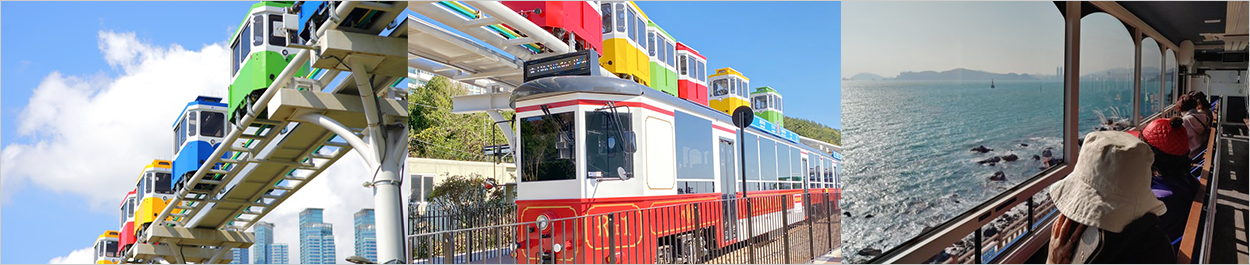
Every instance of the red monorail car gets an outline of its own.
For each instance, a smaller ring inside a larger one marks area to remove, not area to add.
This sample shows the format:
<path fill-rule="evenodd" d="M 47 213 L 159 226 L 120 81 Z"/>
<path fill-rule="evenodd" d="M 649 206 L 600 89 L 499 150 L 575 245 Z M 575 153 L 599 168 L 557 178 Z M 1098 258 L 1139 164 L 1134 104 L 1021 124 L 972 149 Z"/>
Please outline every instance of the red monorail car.
<path fill-rule="evenodd" d="M 577 43 L 575 50 L 581 50 L 592 49 L 602 54 L 602 18 L 598 7 L 592 6 L 591 2 L 583 1 L 501 1 L 502 4 L 519 13 L 535 24 L 541 27 L 567 43 L 570 32 Z"/>

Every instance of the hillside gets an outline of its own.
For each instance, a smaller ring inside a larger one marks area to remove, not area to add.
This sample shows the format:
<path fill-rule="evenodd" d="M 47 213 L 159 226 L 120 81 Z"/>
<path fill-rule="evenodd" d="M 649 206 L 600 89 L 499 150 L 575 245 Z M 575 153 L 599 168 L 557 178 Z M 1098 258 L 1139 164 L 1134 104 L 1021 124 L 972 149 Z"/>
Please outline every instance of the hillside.
<path fill-rule="evenodd" d="M 482 154 L 483 147 L 489 145 L 504 145 L 508 143 L 489 117 L 485 114 L 451 114 L 452 104 L 452 97 L 466 94 L 466 90 L 457 83 L 441 76 L 435 76 L 425 85 L 410 92 L 409 101 L 409 157 L 444 159 L 467 161 L 489 161 L 493 159 Z M 505 111 L 504 117 L 510 118 L 513 114 Z"/>
<path fill-rule="evenodd" d="M 1038 78 L 1028 74 L 1022 74 L 1010 73 L 1006 74 L 994 73 L 983 71 L 966 69 L 962 68 L 949 70 L 940 72 L 933 71 L 911 72 L 902 72 L 893 80 L 922 80 L 926 81 L 937 80 L 1026 80 L 1037 80 Z"/>
<path fill-rule="evenodd" d="M 816 122 L 804 119 L 785 116 L 784 119 L 785 128 L 802 136 L 822 141 L 836 145 L 841 145 L 841 132 L 838 130 Z"/>

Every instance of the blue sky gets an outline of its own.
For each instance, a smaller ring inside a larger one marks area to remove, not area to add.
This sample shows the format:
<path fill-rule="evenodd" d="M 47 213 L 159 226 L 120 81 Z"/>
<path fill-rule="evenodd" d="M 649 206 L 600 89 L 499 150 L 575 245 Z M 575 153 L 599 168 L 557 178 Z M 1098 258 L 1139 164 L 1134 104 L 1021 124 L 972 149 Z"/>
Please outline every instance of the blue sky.
<path fill-rule="evenodd" d="M 30 99 L 35 88 L 54 70 L 66 75 L 93 76 L 115 76 L 120 73 L 103 60 L 97 38 L 98 32 L 104 30 L 132 31 L 140 39 L 147 40 L 154 45 L 178 44 L 190 50 L 224 40 L 239 23 L 251 2 L 7 2 L 0 13 L 0 31 L 4 40 L 0 53 L 4 55 L 0 63 L 4 78 L 0 80 L 3 94 L 0 98 L 0 146 L 8 147 L 14 142 L 31 142 L 39 137 L 19 135 L 16 122 Z M 67 255 L 72 250 L 89 247 L 96 236 L 109 229 L 116 230 L 118 225 L 116 211 L 91 211 L 85 196 L 66 192 L 55 192 L 36 185 L 18 184 L 19 187 L 6 187 L 6 191 L 13 191 L 1 205 L 0 226 L 4 248 L 0 252 L 4 263 L 45 263 L 54 257 Z M 121 193 L 105 204 L 116 205 L 121 199 Z M 48 16 L 48 12 L 56 12 L 57 16 Z"/>
<path fill-rule="evenodd" d="M 752 87 L 769 86 L 779 91 L 785 100 L 784 112 L 788 116 L 803 118 L 841 129 L 840 85 L 841 49 L 840 2 L 657 2 L 643 1 L 636 3 L 649 18 L 679 41 L 687 44 L 708 58 L 708 70 L 731 67 L 743 73 L 751 82 Z"/>

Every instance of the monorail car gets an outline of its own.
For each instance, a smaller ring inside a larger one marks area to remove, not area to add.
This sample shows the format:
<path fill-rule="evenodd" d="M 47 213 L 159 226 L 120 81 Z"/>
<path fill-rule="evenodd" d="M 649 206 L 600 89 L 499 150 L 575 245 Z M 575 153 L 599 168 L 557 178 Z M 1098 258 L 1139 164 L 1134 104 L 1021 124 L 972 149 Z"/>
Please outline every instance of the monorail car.
<path fill-rule="evenodd" d="M 179 191 L 184 184 L 210 157 L 216 148 L 220 146 L 230 127 L 226 119 L 227 104 L 221 103 L 221 98 L 200 96 L 185 106 L 179 117 L 173 125 L 175 158 L 172 162 L 172 178 L 170 182 L 172 191 Z M 209 184 L 200 184 L 194 189 L 199 190 L 210 190 L 214 188 Z M 222 157 L 227 158 L 230 154 L 226 152 Z"/>
<path fill-rule="evenodd" d="M 681 41 L 676 44 L 677 61 L 678 91 L 678 97 L 706 106 L 709 104 L 710 93 L 707 88 L 707 75 L 705 70 L 707 59 L 692 48 Z"/>
<path fill-rule="evenodd" d="M 231 60 L 230 64 L 231 74 L 228 98 L 229 111 L 227 117 L 232 123 L 237 122 L 240 118 L 274 81 L 279 73 L 286 68 L 297 52 L 297 50 L 287 47 L 289 42 L 298 41 L 297 37 L 282 31 L 285 10 L 293 6 L 293 2 L 281 1 L 264 1 L 253 5 L 230 41 Z M 308 68 L 304 67 L 295 74 L 301 77 L 307 73 Z M 260 116 L 265 116 L 263 111 Z"/>
<path fill-rule="evenodd" d="M 648 86 L 651 82 L 650 63 L 646 42 L 648 19 L 632 1 L 623 2 L 601 2 L 600 7 L 602 16 L 603 42 L 603 48 L 600 59 L 600 65 L 617 76 L 626 79 Z"/>
<path fill-rule="evenodd" d="M 750 106 L 747 98 L 748 94 L 749 80 L 741 73 L 731 68 L 715 69 L 715 73 L 709 76 L 711 95 L 709 99 L 709 106 L 714 109 L 719 110 L 727 114 L 731 114 L 733 110 L 740 106 Z"/>
<path fill-rule="evenodd" d="M 116 264 L 120 263 L 121 259 L 118 253 L 119 247 L 119 232 L 114 230 L 109 230 L 98 236 L 93 246 L 93 257 L 94 255 L 93 264 Z"/>
<path fill-rule="evenodd" d="M 120 247 L 117 251 L 118 256 L 122 256 L 137 240 L 134 230 L 135 210 L 136 203 L 135 203 L 137 188 L 127 193 L 120 205 L 120 228 L 119 243 Z"/>
<path fill-rule="evenodd" d="M 531 22 L 541 27 L 567 43 L 570 37 L 574 40 L 573 48 L 577 51 L 591 49 L 602 54 L 603 40 L 604 34 L 599 31 L 603 29 L 601 22 L 602 15 L 598 6 L 593 5 L 591 1 L 501 1 L 500 3 L 514 11 L 516 11 Z"/>
<path fill-rule="evenodd" d="M 673 262 L 685 256 L 706 254 L 707 249 L 687 248 L 675 257 L 668 251 L 694 241 L 708 248 L 718 248 L 770 232 L 760 227 L 748 233 L 745 220 L 780 223 L 784 213 L 792 224 L 804 219 L 801 212 L 803 193 L 811 191 L 836 193 L 836 182 L 832 184 L 835 160 L 830 155 L 799 143 L 797 137 L 789 138 L 747 126 L 744 142 L 740 143 L 730 116 L 711 108 L 656 91 L 628 80 L 605 77 L 576 76 L 544 78 L 525 83 L 513 91 L 512 102 L 517 114 L 516 131 L 519 136 L 517 205 L 519 222 L 538 222 L 519 228 L 516 256 L 519 262 L 601 263 L 608 254 L 607 237 L 616 235 L 616 253 L 644 253 L 641 260 L 623 261 L 629 263 Z M 698 214 L 689 209 L 675 215 L 688 217 L 663 219 L 674 223 L 661 227 L 641 220 L 655 217 L 638 216 L 616 220 L 616 232 L 593 226 L 591 219 L 555 222 L 551 220 L 692 203 L 696 201 L 717 206 L 705 208 Z M 746 144 L 746 196 L 768 199 L 752 206 L 749 215 L 745 203 L 741 203 L 743 182 L 738 171 L 738 144 Z"/>
<path fill-rule="evenodd" d="M 144 230 L 155 221 L 160 212 L 164 210 L 169 201 L 173 196 L 173 192 L 171 182 L 171 162 L 166 160 L 154 160 L 153 162 L 145 166 L 136 180 L 136 197 L 135 201 L 137 204 L 135 211 L 134 230 L 129 232 L 137 237 Z"/>
<path fill-rule="evenodd" d="M 677 63 L 676 58 L 675 39 L 665 31 L 653 22 L 648 21 L 647 28 L 647 49 L 649 57 L 650 77 L 649 87 L 674 96 L 678 96 L 678 81 L 676 71 L 676 67 Z"/>
<path fill-rule="evenodd" d="M 750 93 L 752 109 L 756 116 L 762 118 L 775 124 L 779 127 L 784 127 L 783 120 L 784 122 L 782 99 L 781 94 L 771 87 L 765 86 L 754 89 L 756 90 Z"/>

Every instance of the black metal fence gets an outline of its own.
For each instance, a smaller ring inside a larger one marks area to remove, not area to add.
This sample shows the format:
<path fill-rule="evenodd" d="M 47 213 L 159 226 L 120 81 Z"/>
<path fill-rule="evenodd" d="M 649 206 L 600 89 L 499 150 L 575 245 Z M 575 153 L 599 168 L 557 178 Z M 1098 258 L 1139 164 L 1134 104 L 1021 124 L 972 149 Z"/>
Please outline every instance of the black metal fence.
<path fill-rule="evenodd" d="M 513 263 L 687 263 L 728 264 L 805 263 L 840 247 L 840 210 L 837 205 L 838 193 L 814 191 L 800 194 L 781 194 L 744 198 L 711 199 L 631 210 L 538 221 L 498 223 L 507 219 L 494 218 L 489 220 L 451 221 L 447 226 L 431 225 L 429 231 L 408 236 L 412 263 L 508 264 Z M 430 223 L 443 222 L 437 217 L 430 217 Z"/>

